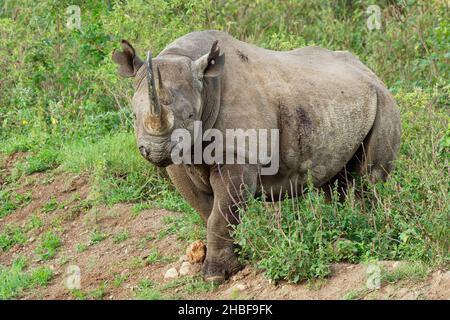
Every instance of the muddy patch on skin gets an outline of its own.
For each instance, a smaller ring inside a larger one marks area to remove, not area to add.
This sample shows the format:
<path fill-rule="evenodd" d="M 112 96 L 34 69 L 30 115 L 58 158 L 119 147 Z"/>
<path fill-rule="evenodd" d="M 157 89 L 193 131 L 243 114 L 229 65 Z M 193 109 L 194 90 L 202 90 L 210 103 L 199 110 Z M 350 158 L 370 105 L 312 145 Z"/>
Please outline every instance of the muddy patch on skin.
<path fill-rule="evenodd" d="M 241 51 L 240 50 L 236 50 L 236 53 L 242 62 L 247 63 L 249 62 L 249 59 L 247 55 Z"/>
<path fill-rule="evenodd" d="M 280 134 L 280 141 L 281 145 L 280 150 L 285 150 L 282 156 L 285 163 L 292 168 L 298 163 L 301 163 L 311 158 L 311 147 L 310 143 L 311 137 L 314 131 L 314 124 L 310 117 L 301 106 L 293 108 L 282 105 L 280 105 L 279 112 Z"/>

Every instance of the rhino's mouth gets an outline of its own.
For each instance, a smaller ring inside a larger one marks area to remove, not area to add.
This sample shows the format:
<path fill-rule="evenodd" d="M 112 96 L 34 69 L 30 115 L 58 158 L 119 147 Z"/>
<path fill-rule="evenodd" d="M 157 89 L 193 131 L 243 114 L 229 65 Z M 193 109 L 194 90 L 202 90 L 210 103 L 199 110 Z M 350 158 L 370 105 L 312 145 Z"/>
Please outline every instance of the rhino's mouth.
<path fill-rule="evenodd" d="M 139 150 L 144 159 L 145 159 L 156 166 L 161 167 L 166 167 L 171 164 L 174 164 L 171 157 L 171 153 L 176 144 L 177 143 L 170 142 L 168 143 L 151 143 L 149 147 L 139 146 Z"/>

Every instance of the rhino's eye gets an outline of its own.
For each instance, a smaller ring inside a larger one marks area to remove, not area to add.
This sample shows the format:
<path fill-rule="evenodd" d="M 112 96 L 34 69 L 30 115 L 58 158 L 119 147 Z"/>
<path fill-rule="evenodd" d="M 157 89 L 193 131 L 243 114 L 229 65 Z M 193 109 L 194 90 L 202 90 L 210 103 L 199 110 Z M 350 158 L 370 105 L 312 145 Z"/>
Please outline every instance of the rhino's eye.
<path fill-rule="evenodd" d="M 194 113 L 189 113 L 188 118 L 189 119 L 195 118 L 194 117 Z"/>

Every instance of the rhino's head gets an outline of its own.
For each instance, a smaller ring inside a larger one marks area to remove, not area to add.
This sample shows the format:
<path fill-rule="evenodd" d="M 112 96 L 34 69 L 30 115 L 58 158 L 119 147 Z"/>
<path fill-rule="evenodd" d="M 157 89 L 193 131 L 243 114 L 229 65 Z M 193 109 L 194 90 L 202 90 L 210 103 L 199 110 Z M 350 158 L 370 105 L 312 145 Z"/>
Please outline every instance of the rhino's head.
<path fill-rule="evenodd" d="M 222 71 L 224 59 L 223 55 L 219 56 L 219 50 L 216 40 L 212 45 L 210 52 L 195 60 L 183 55 L 169 54 L 153 59 L 150 52 L 147 53 L 147 58 L 145 62 L 139 58 L 131 44 L 125 40 L 122 40 L 122 51 L 114 51 L 112 58 L 119 65 L 118 74 L 124 77 L 134 77 L 135 93 L 132 100 L 135 130 L 138 148 L 143 157 L 154 164 L 163 167 L 172 163 L 171 156 L 171 151 L 175 144 L 171 139 L 171 134 L 175 129 L 182 128 L 190 131 L 192 138 L 194 122 L 202 119 L 205 103 L 205 80 L 209 77 L 218 77 Z"/>

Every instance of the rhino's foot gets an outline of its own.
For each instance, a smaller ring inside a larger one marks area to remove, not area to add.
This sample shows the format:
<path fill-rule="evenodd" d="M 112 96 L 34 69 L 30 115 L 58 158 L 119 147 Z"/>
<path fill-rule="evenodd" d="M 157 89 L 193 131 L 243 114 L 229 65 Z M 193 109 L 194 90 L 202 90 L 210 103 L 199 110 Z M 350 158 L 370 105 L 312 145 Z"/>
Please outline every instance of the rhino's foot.
<path fill-rule="evenodd" d="M 243 266 L 239 263 L 237 258 L 234 253 L 230 253 L 227 249 L 225 252 L 223 250 L 217 258 L 209 257 L 207 256 L 203 264 L 202 273 L 204 280 L 219 283 L 219 284 L 223 282 L 243 268 Z"/>

